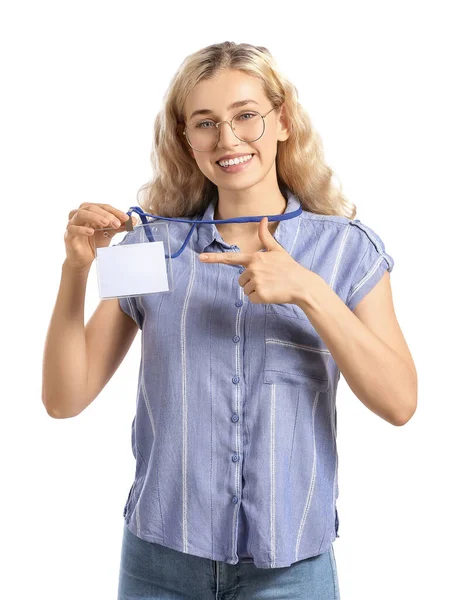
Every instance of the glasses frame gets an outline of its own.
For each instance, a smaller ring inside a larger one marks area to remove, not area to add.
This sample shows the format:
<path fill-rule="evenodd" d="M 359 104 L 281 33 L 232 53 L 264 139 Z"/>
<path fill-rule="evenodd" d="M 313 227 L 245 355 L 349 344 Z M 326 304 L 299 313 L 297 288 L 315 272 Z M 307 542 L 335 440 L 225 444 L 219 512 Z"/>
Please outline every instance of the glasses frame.
<path fill-rule="evenodd" d="M 214 146 L 208 150 L 198 150 L 193 147 L 188 137 L 187 130 L 188 126 L 184 126 L 184 130 L 182 133 L 186 138 L 189 145 L 192 149 L 198 152 L 209 152 L 215 149 L 218 144 L 220 140 L 220 131 L 219 126 L 223 123 L 228 123 L 233 133 L 237 139 L 244 142 L 251 143 L 260 139 L 263 135 L 265 131 L 265 117 L 276 108 L 279 106 L 275 105 L 264 115 L 255 110 L 251 109 L 247 109 L 247 112 L 251 112 L 256 113 L 262 118 L 263 126 L 263 130 L 261 135 L 257 138 L 253 140 L 244 140 L 238 137 L 235 132 L 233 125 L 233 119 L 242 113 L 244 114 L 244 110 L 238 113 L 232 117 L 231 121 L 223 120 L 215 124 L 218 133 L 216 142 Z"/>

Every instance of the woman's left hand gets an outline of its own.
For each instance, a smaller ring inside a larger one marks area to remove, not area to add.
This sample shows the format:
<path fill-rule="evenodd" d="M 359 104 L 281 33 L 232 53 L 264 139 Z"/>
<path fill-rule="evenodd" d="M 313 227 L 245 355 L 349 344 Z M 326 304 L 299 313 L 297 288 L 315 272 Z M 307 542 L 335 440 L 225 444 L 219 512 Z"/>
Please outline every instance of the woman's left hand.
<path fill-rule="evenodd" d="M 227 252 L 205 253 L 200 254 L 200 260 L 204 262 L 240 265 L 244 266 L 245 270 L 239 278 L 238 282 L 251 302 L 257 304 L 264 304 L 269 303 L 273 304 L 295 303 L 306 295 L 308 283 L 315 274 L 295 261 L 285 249 L 277 242 L 268 229 L 268 218 L 264 217 L 260 222 L 258 234 L 260 239 L 267 251 L 250 253 Z"/>

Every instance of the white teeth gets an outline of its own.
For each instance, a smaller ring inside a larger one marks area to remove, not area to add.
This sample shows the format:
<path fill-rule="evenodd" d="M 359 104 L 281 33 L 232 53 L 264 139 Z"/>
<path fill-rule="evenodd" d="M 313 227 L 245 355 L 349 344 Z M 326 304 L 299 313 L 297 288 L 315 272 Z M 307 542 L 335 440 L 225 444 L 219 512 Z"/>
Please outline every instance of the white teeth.
<path fill-rule="evenodd" d="M 234 159 L 219 161 L 218 163 L 219 165 L 224 167 L 242 163 L 242 162 L 246 162 L 251 159 L 252 156 L 253 155 L 250 154 Z"/>

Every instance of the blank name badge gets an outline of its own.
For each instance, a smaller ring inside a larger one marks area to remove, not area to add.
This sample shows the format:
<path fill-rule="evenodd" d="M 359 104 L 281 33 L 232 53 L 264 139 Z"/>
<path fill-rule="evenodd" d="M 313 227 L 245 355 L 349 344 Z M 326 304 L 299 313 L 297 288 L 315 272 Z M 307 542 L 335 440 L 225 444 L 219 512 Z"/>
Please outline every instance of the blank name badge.
<path fill-rule="evenodd" d="M 165 256 L 165 250 L 163 241 L 148 242 L 109 246 L 96 248 L 96 259 L 100 299 L 106 299 L 141 295 L 159 292 L 169 291 L 168 279 Z"/>

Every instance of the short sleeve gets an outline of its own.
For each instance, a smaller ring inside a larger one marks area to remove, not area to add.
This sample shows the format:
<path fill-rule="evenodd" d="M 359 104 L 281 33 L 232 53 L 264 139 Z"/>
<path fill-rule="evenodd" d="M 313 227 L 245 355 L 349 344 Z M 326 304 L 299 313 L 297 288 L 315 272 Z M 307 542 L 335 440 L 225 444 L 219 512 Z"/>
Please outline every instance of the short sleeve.
<path fill-rule="evenodd" d="M 394 264 L 394 259 L 387 253 L 382 239 L 369 227 L 361 223 L 358 219 L 350 221 L 350 226 L 356 229 L 357 238 L 352 244 L 353 252 L 353 256 L 357 258 L 358 263 L 353 276 L 346 303 L 346 304 L 352 311 L 364 296 L 380 281 L 385 271 L 392 271 Z"/>
<path fill-rule="evenodd" d="M 139 328 L 142 329 L 143 323 L 143 313 L 139 309 L 138 298 L 134 296 L 128 296 L 126 297 L 119 297 L 118 299 L 120 307 L 123 311 L 135 321 Z M 123 245 L 136 242 L 134 241 L 135 230 L 132 232 L 128 232 L 123 239 L 119 243 L 113 245 Z"/>

